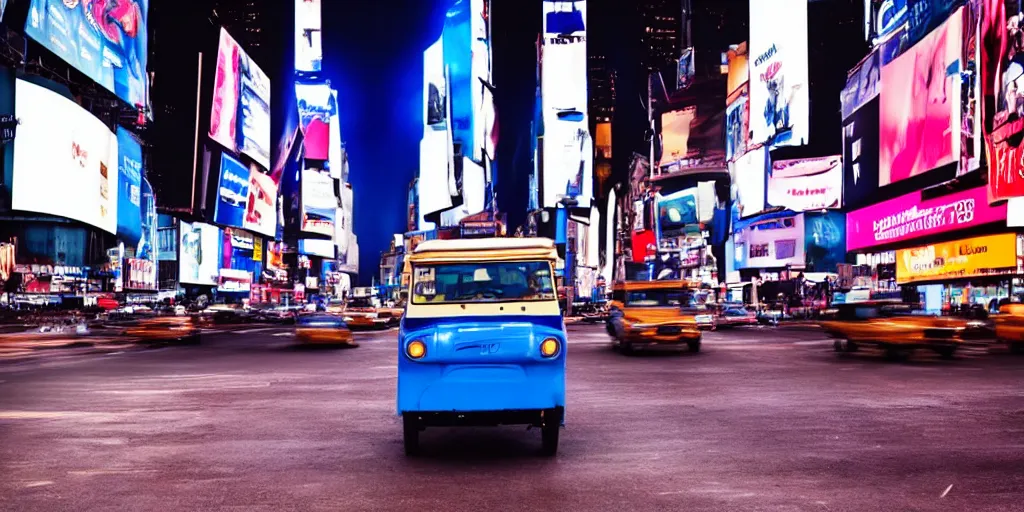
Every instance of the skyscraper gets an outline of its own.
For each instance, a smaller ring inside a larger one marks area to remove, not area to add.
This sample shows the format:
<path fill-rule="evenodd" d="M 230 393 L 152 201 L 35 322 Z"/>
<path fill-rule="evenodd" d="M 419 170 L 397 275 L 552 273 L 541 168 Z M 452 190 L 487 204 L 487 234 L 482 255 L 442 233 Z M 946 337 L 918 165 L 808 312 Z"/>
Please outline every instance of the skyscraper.
<path fill-rule="evenodd" d="M 641 63 L 646 73 L 661 71 L 665 76 L 669 76 L 673 73 L 682 48 L 682 5 L 681 0 L 643 0 L 638 6 L 642 23 L 643 31 L 641 37 Z"/>
<path fill-rule="evenodd" d="M 270 30 L 266 13 L 271 12 L 268 0 L 213 0 L 213 9 L 221 26 L 227 29 L 246 51 L 259 62 L 263 61 L 264 54 L 262 42 L 267 39 L 267 34 Z"/>
<path fill-rule="evenodd" d="M 591 122 L 596 123 L 611 122 L 614 115 L 614 108 L 616 96 L 615 87 L 616 73 L 605 54 L 594 52 L 588 58 L 589 108 L 591 115 Z"/>

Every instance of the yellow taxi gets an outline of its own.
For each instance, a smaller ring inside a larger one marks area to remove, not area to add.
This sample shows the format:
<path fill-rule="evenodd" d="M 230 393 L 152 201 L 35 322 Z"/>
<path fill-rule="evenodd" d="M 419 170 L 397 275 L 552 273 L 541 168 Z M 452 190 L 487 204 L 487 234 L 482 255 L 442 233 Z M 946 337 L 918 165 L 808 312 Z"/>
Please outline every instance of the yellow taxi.
<path fill-rule="evenodd" d="M 1006 343 L 1011 353 L 1024 353 L 1024 304 L 1020 303 L 1012 303 L 1001 306 L 999 310 L 1000 314 L 994 317 L 995 325 L 996 338 L 1001 341 Z"/>
<path fill-rule="evenodd" d="M 200 343 L 201 336 L 198 320 L 192 316 L 154 316 L 139 320 L 125 331 L 126 336 L 138 338 L 142 341 L 161 342 L 169 342 L 173 341 L 194 344 Z"/>
<path fill-rule="evenodd" d="M 314 313 L 299 316 L 296 320 L 295 334 L 298 341 L 304 344 L 344 345 L 353 346 L 358 346 L 351 331 L 341 316 L 324 313 Z"/>
<path fill-rule="evenodd" d="M 613 287 L 612 301 L 609 305 L 609 315 L 606 326 L 613 341 L 613 347 L 627 354 L 632 353 L 637 348 L 675 348 L 686 347 L 693 352 L 699 352 L 702 339 L 702 328 L 698 321 L 700 316 L 710 316 L 691 309 L 693 294 L 690 284 L 685 281 L 674 280 L 670 281 L 629 281 L 616 283 Z"/>
<path fill-rule="evenodd" d="M 397 325 L 400 320 L 400 316 L 396 319 L 390 309 L 377 307 L 369 297 L 358 297 L 350 300 L 346 306 L 344 314 L 347 325 L 353 329 L 382 329 Z"/>
<path fill-rule="evenodd" d="M 836 352 L 844 353 L 855 352 L 862 346 L 877 346 L 892 355 L 902 352 L 910 352 L 919 348 L 931 350 L 944 358 L 952 358 L 963 342 L 971 337 L 969 321 L 963 318 L 935 316 L 921 313 L 915 305 L 888 301 L 868 301 L 837 305 L 835 319 L 819 322 L 824 331 L 835 340 L 833 345 Z"/>

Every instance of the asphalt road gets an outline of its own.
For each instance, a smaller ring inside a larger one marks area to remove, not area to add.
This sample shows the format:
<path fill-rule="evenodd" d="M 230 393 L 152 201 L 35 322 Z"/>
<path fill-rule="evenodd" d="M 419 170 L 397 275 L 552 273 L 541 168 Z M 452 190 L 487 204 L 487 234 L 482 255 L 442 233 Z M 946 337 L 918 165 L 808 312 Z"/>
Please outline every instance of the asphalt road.
<path fill-rule="evenodd" d="M 403 455 L 400 423 L 393 413 L 396 370 L 395 331 L 359 334 L 360 348 L 333 350 L 296 349 L 286 328 L 253 328 L 239 333 L 206 335 L 203 346 L 121 350 L 105 354 L 57 352 L 0 364 L 0 510 L 470 510 L 779 510 L 1024 510 L 1024 358 L 969 350 L 951 362 L 923 354 L 906 361 L 889 361 L 871 353 L 839 358 L 816 330 L 759 328 L 709 334 L 700 354 L 622 356 L 610 350 L 602 326 L 570 327 L 567 424 L 557 458 L 539 457 L 540 433 L 520 428 L 429 430 L 421 437 L 425 454 L 412 460 Z"/>

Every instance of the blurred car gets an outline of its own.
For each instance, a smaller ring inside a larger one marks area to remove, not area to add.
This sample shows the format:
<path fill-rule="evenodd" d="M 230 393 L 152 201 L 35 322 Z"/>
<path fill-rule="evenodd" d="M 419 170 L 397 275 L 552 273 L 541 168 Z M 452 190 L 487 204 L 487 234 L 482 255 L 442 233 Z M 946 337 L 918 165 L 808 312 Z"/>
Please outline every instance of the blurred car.
<path fill-rule="evenodd" d="M 705 312 L 695 313 L 688 308 L 692 294 L 685 281 L 638 281 L 618 283 L 613 287 L 613 296 L 606 325 L 613 342 L 613 346 L 628 354 L 636 348 L 676 348 L 684 346 L 697 353 L 701 348 L 702 328 L 696 317 L 701 316 L 704 327 L 713 326 L 713 317 Z"/>
<path fill-rule="evenodd" d="M 341 316 L 324 313 L 302 314 L 296 318 L 295 334 L 298 341 L 305 344 L 326 344 L 358 346 L 354 339 L 351 331 Z"/>
<path fill-rule="evenodd" d="M 1006 343 L 1011 353 L 1024 353 L 1024 304 L 1018 303 L 1003 304 L 999 309 L 999 314 L 995 318 L 995 336 L 1000 341 Z"/>
<path fill-rule="evenodd" d="M 873 345 L 892 353 L 922 348 L 931 350 L 944 358 L 951 358 L 966 339 L 970 338 L 968 320 L 963 318 L 934 316 L 918 313 L 913 305 L 899 303 L 871 301 L 838 305 L 835 319 L 820 322 L 821 326 L 834 341 L 835 352 L 855 352 L 863 345 Z"/>
<path fill-rule="evenodd" d="M 349 327 L 355 329 L 381 329 L 396 325 L 400 322 L 401 315 L 395 316 L 392 310 L 385 308 L 377 308 L 371 299 L 366 297 L 358 297 L 350 300 L 345 309 L 344 318 Z"/>
<path fill-rule="evenodd" d="M 160 316 L 142 319 L 126 329 L 125 335 L 138 338 L 144 341 L 158 341 L 169 342 L 173 341 L 194 344 L 200 343 L 201 337 L 199 326 L 195 318 L 190 316 Z"/>
<path fill-rule="evenodd" d="M 742 306 L 726 306 L 720 313 L 716 319 L 718 327 L 731 327 L 757 325 L 759 320 L 756 315 Z"/>
<path fill-rule="evenodd" d="M 291 306 L 277 306 L 260 310 L 256 315 L 256 319 L 261 322 L 278 323 L 284 323 L 289 324 L 294 322 L 302 307 L 293 305 Z"/>

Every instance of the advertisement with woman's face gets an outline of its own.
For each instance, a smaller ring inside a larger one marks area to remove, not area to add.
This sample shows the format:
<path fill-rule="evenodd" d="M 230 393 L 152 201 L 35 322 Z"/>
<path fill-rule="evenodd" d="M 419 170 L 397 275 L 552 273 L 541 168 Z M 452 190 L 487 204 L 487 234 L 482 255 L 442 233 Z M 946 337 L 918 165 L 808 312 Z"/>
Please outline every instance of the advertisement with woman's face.
<path fill-rule="evenodd" d="M 180 256 L 179 281 L 184 284 L 207 285 L 212 286 L 217 284 L 220 265 L 222 235 L 219 228 L 202 223 L 190 223 L 182 221 L 180 225 Z"/>
<path fill-rule="evenodd" d="M 903 54 L 882 68 L 882 85 L 880 97 L 880 148 L 879 185 L 884 186 L 894 182 L 913 177 L 954 162 L 959 156 L 960 137 L 961 91 L 959 76 L 961 53 L 962 25 L 962 11 L 957 11 L 945 23 Z"/>

